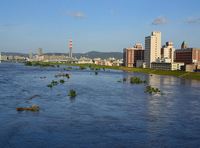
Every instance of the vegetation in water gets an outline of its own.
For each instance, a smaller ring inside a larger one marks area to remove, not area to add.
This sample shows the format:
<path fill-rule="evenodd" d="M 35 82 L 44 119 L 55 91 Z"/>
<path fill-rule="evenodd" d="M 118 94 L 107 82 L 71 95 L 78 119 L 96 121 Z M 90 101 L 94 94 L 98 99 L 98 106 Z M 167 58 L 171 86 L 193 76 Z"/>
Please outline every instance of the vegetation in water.
<path fill-rule="evenodd" d="M 99 68 L 95 68 L 96 71 L 98 71 L 102 69 L 98 67 Z"/>
<path fill-rule="evenodd" d="M 133 84 L 138 84 L 145 83 L 147 82 L 142 80 L 138 77 L 131 77 L 130 79 L 130 83 Z"/>
<path fill-rule="evenodd" d="M 34 66 L 47 67 L 55 67 L 55 64 L 48 62 L 37 62 L 39 61 L 35 62 L 31 62 L 29 61 L 24 64 L 27 66 Z"/>
<path fill-rule="evenodd" d="M 69 80 L 70 76 L 69 74 L 65 74 L 65 78 L 66 76 Z"/>
<path fill-rule="evenodd" d="M 76 97 L 77 95 L 75 90 L 71 89 L 68 94 L 68 96 L 70 96 L 72 98 Z"/>
<path fill-rule="evenodd" d="M 157 88 L 155 88 L 149 85 L 150 86 L 146 86 L 146 88 L 145 92 L 150 94 L 154 94 L 162 92 Z"/>
<path fill-rule="evenodd" d="M 68 67 L 63 69 L 66 71 L 69 71 L 73 69 L 72 67 Z"/>
<path fill-rule="evenodd" d="M 24 64 L 27 66 L 32 66 L 32 62 L 29 61 Z"/>
<path fill-rule="evenodd" d="M 52 88 L 54 86 L 52 84 L 48 84 L 47 87 Z"/>
<path fill-rule="evenodd" d="M 95 71 L 95 75 L 98 75 L 98 73 L 99 72 Z"/>
<path fill-rule="evenodd" d="M 58 82 L 54 80 L 53 79 L 51 83 L 53 86 L 58 85 Z"/>
<path fill-rule="evenodd" d="M 54 76 L 57 78 L 58 77 L 65 77 L 69 79 L 70 78 L 70 74 L 66 73 L 60 73 Z"/>
<path fill-rule="evenodd" d="M 128 80 L 125 78 L 123 78 L 123 82 L 126 82 Z"/>
<path fill-rule="evenodd" d="M 65 82 L 64 78 L 63 80 L 62 78 L 59 82 L 62 84 L 66 83 Z"/>
<path fill-rule="evenodd" d="M 80 67 L 79 65 L 79 69 L 82 70 L 87 69 L 87 67 L 81 65 Z"/>
<path fill-rule="evenodd" d="M 51 83 L 47 85 L 47 87 L 52 88 L 54 86 L 58 85 L 58 82 L 54 80 L 53 79 Z"/>

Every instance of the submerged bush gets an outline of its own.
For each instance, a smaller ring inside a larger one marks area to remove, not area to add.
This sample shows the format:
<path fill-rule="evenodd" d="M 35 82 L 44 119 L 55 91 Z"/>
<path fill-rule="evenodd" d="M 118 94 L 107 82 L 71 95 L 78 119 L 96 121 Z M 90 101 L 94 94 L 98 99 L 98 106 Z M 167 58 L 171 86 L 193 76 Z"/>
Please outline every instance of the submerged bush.
<path fill-rule="evenodd" d="M 32 66 L 32 62 L 29 61 L 24 64 L 27 66 Z"/>
<path fill-rule="evenodd" d="M 63 69 L 66 71 L 69 71 L 73 69 L 72 67 L 68 67 Z"/>
<path fill-rule="evenodd" d="M 53 79 L 51 83 L 53 86 L 58 85 L 58 82 L 54 80 Z"/>
<path fill-rule="evenodd" d="M 151 94 L 156 93 L 160 93 L 161 91 L 157 88 L 155 88 L 149 85 L 150 86 L 146 86 L 146 88 L 145 92 Z"/>
<path fill-rule="evenodd" d="M 60 73 L 54 76 L 57 78 L 58 77 L 65 77 L 69 79 L 70 77 L 70 76 L 67 72 L 66 74 L 64 73 Z"/>
<path fill-rule="evenodd" d="M 88 67 L 91 68 L 89 69 L 93 71 L 94 70 L 96 69 L 93 67 Z"/>
<path fill-rule="evenodd" d="M 34 66 L 47 67 L 54 67 L 56 66 L 52 63 L 46 62 L 42 62 L 36 61 L 38 62 L 31 62 L 29 61 L 24 64 L 27 66 Z"/>
<path fill-rule="evenodd" d="M 47 87 L 52 88 L 54 86 L 52 84 L 48 84 Z"/>
<path fill-rule="evenodd" d="M 70 96 L 72 98 L 76 97 L 76 95 L 77 95 L 75 90 L 71 89 L 68 94 L 68 96 Z"/>
<path fill-rule="evenodd" d="M 86 67 L 84 66 L 79 66 L 79 69 L 82 70 L 86 69 Z"/>
<path fill-rule="evenodd" d="M 99 68 L 94 69 L 97 71 L 102 70 Z"/>
<path fill-rule="evenodd" d="M 65 74 L 65 78 L 66 76 L 69 80 L 70 76 L 69 74 Z"/>
<path fill-rule="evenodd" d="M 60 82 L 62 84 L 66 83 L 65 82 L 65 80 L 61 79 Z"/>
<path fill-rule="evenodd" d="M 52 88 L 54 86 L 58 85 L 58 82 L 54 80 L 53 79 L 51 83 L 47 85 L 47 87 Z"/>
<path fill-rule="evenodd" d="M 131 77 L 130 79 L 130 83 L 133 84 L 138 84 L 145 83 L 147 82 L 142 80 L 138 77 Z"/>
<path fill-rule="evenodd" d="M 125 78 L 123 78 L 123 82 L 126 82 L 128 80 Z"/>

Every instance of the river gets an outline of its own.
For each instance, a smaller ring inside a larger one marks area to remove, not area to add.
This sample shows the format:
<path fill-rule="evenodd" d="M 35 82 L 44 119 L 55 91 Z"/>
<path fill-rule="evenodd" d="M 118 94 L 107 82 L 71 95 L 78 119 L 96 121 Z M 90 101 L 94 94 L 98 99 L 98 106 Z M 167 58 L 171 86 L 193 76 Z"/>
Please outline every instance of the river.
<path fill-rule="evenodd" d="M 67 72 L 71 75 L 71 79 L 66 79 L 64 84 L 60 84 L 52 88 L 46 86 L 53 80 L 61 79 L 53 77 L 64 69 L 62 67 L 50 68 L 30 67 L 20 64 L 0 63 L 0 148 L 41 148 L 82 147 L 86 148 L 103 147 L 181 147 L 200 147 L 200 81 L 192 80 L 186 80 L 170 76 L 149 75 L 138 73 L 130 73 L 112 70 L 100 71 L 97 76 L 91 70 L 82 70 L 74 69 Z M 162 91 L 163 95 L 151 95 L 144 92 L 145 88 L 145 84 L 133 85 L 128 82 L 122 83 L 117 81 L 125 78 L 129 78 L 132 76 L 137 76 L 147 81 L 151 85 L 158 88 Z M 40 105 L 40 112 L 17 112 L 16 107 L 26 107 L 34 104 Z M 73 99 L 69 98 L 68 93 L 71 88 L 77 90 L 77 97 Z M 29 99 L 35 95 L 36 97 Z"/>

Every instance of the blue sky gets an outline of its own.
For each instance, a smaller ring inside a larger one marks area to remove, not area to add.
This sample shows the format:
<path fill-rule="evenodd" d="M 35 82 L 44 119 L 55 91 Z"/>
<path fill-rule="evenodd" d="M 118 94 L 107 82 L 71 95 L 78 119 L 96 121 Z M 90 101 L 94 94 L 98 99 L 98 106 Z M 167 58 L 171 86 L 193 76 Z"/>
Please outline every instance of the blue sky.
<path fill-rule="evenodd" d="M 41 47 L 46 52 L 68 52 L 67 46 L 69 38 L 72 38 L 74 45 L 74 52 L 101 51 L 122 51 L 123 48 L 132 46 L 136 42 L 144 43 L 144 37 L 150 35 L 151 31 L 162 31 L 162 41 L 163 45 L 167 41 L 173 41 L 176 47 L 178 48 L 184 39 L 191 47 L 200 47 L 200 0 L 0 0 L 0 51 L 25 52 L 27 53 L 31 51 L 35 52 L 37 48 Z"/>

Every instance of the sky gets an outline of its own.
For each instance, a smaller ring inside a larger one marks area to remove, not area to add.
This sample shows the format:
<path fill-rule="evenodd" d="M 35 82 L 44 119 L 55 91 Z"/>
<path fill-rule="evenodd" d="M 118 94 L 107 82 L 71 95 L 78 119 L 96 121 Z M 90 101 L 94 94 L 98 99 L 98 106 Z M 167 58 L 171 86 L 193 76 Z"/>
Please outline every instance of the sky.
<path fill-rule="evenodd" d="M 44 52 L 68 52 L 68 42 L 71 38 L 73 41 L 73 52 L 80 52 L 97 51 L 108 52 L 112 51 L 121 52 L 124 47 L 132 47 L 135 43 L 139 42 L 144 44 L 145 36 L 149 36 L 152 31 L 162 31 L 162 45 L 167 41 L 172 41 L 177 49 L 184 40 L 191 47 L 200 47 L 200 0 L 0 0 L 0 51 L 17 52 L 25 52 L 23 53 L 36 52 L 36 48 L 43 48 Z"/>

